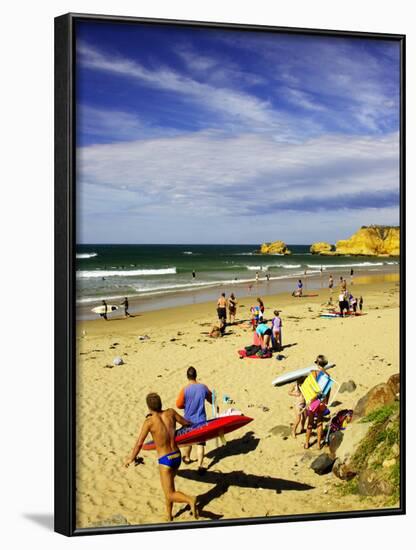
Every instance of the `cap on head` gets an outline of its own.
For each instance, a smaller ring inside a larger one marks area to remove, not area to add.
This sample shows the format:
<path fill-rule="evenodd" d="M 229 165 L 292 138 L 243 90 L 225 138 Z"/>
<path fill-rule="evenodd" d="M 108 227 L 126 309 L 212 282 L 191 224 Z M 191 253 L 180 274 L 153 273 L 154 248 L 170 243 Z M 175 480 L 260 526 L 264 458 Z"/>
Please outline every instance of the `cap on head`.
<path fill-rule="evenodd" d="M 146 398 L 146 403 L 150 411 L 160 412 L 162 409 L 162 404 L 160 396 L 156 393 L 149 393 Z"/>
<path fill-rule="evenodd" d="M 197 372 L 195 368 L 191 366 L 187 370 L 187 378 L 190 380 L 196 380 L 197 376 Z"/>

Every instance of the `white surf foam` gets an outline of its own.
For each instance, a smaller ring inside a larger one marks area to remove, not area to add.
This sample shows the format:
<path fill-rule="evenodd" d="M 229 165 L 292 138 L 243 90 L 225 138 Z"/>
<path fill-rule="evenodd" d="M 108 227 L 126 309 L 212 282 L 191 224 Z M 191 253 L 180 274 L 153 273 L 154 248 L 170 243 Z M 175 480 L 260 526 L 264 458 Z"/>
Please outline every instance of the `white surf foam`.
<path fill-rule="evenodd" d="M 94 252 L 92 253 L 77 253 L 76 255 L 76 259 L 86 259 L 96 257 L 98 254 Z"/>
<path fill-rule="evenodd" d="M 149 269 L 127 270 L 116 270 L 112 271 L 106 270 L 78 270 L 76 273 L 76 278 L 79 279 L 115 277 L 149 276 L 160 275 L 165 275 L 176 274 L 176 266 L 171 268 L 157 269 Z"/>

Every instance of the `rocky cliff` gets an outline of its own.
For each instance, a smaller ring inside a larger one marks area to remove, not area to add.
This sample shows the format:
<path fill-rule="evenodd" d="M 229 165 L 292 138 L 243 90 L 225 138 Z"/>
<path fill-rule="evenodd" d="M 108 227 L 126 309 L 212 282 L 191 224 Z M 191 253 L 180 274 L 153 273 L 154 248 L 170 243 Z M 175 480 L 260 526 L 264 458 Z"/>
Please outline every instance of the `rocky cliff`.
<path fill-rule="evenodd" d="M 316 242 L 318 243 L 313 243 L 311 247 L 310 248 L 310 252 L 313 254 L 319 254 L 330 253 L 334 251 L 335 249 L 336 248 L 332 245 L 328 243 L 324 242 Z"/>
<path fill-rule="evenodd" d="M 263 243 L 260 248 L 259 252 L 263 254 L 272 254 L 287 255 L 291 254 L 290 250 L 288 249 L 286 244 L 282 241 L 278 240 L 270 243 Z"/>
<path fill-rule="evenodd" d="M 381 255 L 392 256 L 400 256 L 400 227 L 380 226 L 372 225 L 374 226 L 363 226 L 353 235 L 349 239 L 341 240 L 336 243 L 336 254 L 345 255 L 345 254 L 352 255 L 383 256 Z"/>

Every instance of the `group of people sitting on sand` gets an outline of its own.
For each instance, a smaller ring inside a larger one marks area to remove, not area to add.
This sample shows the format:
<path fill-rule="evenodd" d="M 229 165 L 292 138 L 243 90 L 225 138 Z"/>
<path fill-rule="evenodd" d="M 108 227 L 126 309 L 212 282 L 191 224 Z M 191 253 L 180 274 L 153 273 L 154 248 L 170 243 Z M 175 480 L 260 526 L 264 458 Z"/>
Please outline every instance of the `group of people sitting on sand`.
<path fill-rule="evenodd" d="M 186 374 L 188 383 L 180 391 L 176 401 L 176 407 L 185 410 L 182 417 L 174 408 L 163 409 L 160 396 L 156 393 L 147 394 L 146 403 L 149 411 L 143 424 L 136 442 L 130 454 L 124 462 L 125 467 L 129 467 L 133 463 L 138 465 L 144 462 L 138 458 L 149 432 L 153 439 L 156 449 L 158 460 L 160 479 L 165 498 L 168 522 L 173 520 L 172 509 L 174 503 L 185 503 L 189 505 L 194 518 L 198 520 L 198 515 L 196 503 L 196 498 L 176 490 L 175 485 L 175 478 L 182 461 L 186 464 L 191 464 L 191 446 L 183 448 L 183 457 L 175 441 L 176 424 L 186 427 L 206 422 L 205 401 L 213 403 L 213 395 L 206 385 L 198 382 L 196 368 L 189 367 Z M 203 475 L 206 469 L 202 467 L 205 451 L 205 443 L 197 443 L 198 474 Z"/>

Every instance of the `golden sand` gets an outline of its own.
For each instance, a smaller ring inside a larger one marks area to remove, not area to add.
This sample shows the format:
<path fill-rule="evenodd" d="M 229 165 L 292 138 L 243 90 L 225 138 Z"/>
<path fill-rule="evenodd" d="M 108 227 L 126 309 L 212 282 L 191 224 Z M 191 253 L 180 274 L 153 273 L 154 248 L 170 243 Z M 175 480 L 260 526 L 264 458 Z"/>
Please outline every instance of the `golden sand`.
<path fill-rule="evenodd" d="M 310 458 L 319 455 L 315 445 L 308 451 L 303 450 L 304 436 L 293 438 L 270 433 L 275 426 L 289 426 L 294 416 L 293 398 L 288 396 L 289 386 L 274 388 L 271 383 L 279 374 L 309 365 L 320 352 L 336 365 L 331 374 L 340 383 L 353 379 L 358 387 L 353 393 L 338 394 L 339 405 L 331 408 L 332 415 L 341 408 L 353 408 L 358 399 L 371 387 L 387 380 L 390 375 L 399 371 L 399 288 L 396 276 L 392 281 L 371 283 L 356 278 L 353 294 L 364 297 L 364 316 L 344 319 L 319 318 L 329 292 L 321 290 L 318 297 L 297 299 L 285 295 L 265 297 L 265 318 L 271 318 L 273 309 L 280 309 L 283 322 L 283 359 L 240 360 L 236 351 L 252 343 L 252 331 L 246 324 L 230 326 L 224 338 L 212 339 L 206 335 L 216 320 L 216 304 L 201 304 L 141 314 L 135 317 L 79 322 L 77 326 L 77 527 L 88 527 L 118 520 L 136 524 L 162 523 L 165 518 L 165 505 L 160 485 L 155 452 L 141 452 L 145 463 L 125 469 L 122 462 L 130 452 L 146 412 L 145 395 L 156 390 L 161 396 L 165 408 L 174 406 L 177 394 L 186 381 L 186 369 L 192 365 L 198 370 L 198 379 L 217 391 L 220 400 L 225 393 L 234 401 L 233 407 L 254 418 L 252 423 L 226 436 L 227 444 L 223 447 L 212 441 L 207 443 L 205 465 L 209 469 L 203 477 L 197 475 L 195 463 L 181 466 L 176 483 L 178 489 L 199 497 L 202 521 L 222 518 L 226 519 L 366 509 L 383 506 L 378 498 L 361 499 L 355 495 L 341 496 L 335 485 L 342 483 L 332 475 L 318 476 L 309 468 Z M 254 298 L 239 300 L 237 319 L 246 319 Z M 183 505 L 174 505 L 175 521 L 192 521 L 192 517 Z M 121 356 L 125 364 L 113 368 L 112 361 L 117 356 Z M 221 411 L 229 407 L 219 402 Z M 211 416 L 209 404 L 206 412 Z"/>

